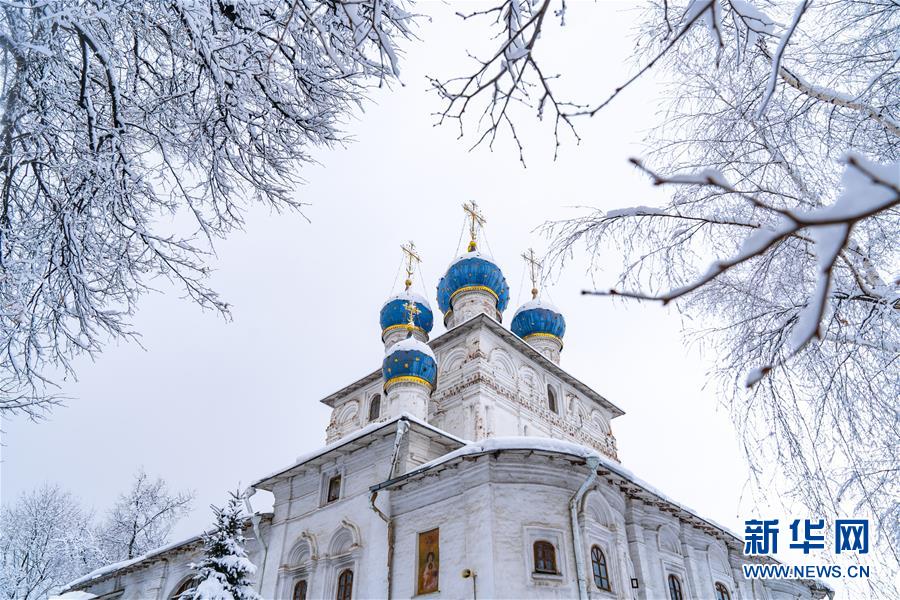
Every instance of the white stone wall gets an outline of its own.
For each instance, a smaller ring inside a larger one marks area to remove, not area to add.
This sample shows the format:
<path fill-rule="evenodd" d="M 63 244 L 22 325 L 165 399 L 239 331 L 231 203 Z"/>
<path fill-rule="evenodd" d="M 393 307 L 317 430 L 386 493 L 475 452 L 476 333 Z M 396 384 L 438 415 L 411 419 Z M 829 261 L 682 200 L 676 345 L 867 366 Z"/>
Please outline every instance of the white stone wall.
<path fill-rule="evenodd" d="M 429 598 L 472 598 L 473 578 L 462 578 L 463 569 L 473 570 L 479 598 L 577 598 L 576 564 L 568 502 L 588 474 L 580 458 L 522 451 L 506 451 L 451 461 L 421 475 L 414 475 L 380 492 L 375 502 L 381 511 L 394 519 L 392 598 L 409 598 L 415 596 L 418 532 L 440 529 L 440 590 Z M 388 528 L 370 505 L 370 486 L 386 481 L 395 439 L 390 435 L 373 435 L 368 444 L 348 452 L 338 450 L 274 486 L 274 514 L 262 524 L 267 552 L 249 536 L 248 549 L 258 568 L 263 598 L 288 599 L 298 578 L 308 579 L 308 598 L 334 598 L 338 572 L 347 567 L 354 571 L 354 598 L 385 598 L 387 593 Z M 679 576 L 686 598 L 712 598 L 716 580 L 726 584 L 734 600 L 790 598 L 812 598 L 809 589 L 799 582 L 751 583 L 740 579 L 740 545 L 709 528 L 707 532 L 674 515 L 671 505 L 655 505 L 627 492 L 616 478 L 600 475 L 584 497 L 579 513 L 589 597 L 601 599 L 665 599 L 668 573 Z M 188 573 L 188 564 L 199 559 L 199 549 L 195 546 L 167 554 L 84 588 L 95 594 L 124 590 L 123 598 L 167 598 Z M 408 471 L 448 449 L 414 426 L 401 447 L 401 471 Z M 534 574 L 532 544 L 538 539 L 554 543 L 559 575 Z M 596 588 L 591 574 L 590 547 L 596 543 L 606 555 L 612 589 L 609 593 Z M 344 484 L 340 500 L 323 506 L 323 484 L 335 472 L 342 473 Z M 639 581 L 638 589 L 631 588 L 632 577 Z"/>
<path fill-rule="evenodd" d="M 394 434 L 383 436 L 352 452 L 335 451 L 331 457 L 276 485 L 273 491 L 275 498 L 269 549 L 261 588 L 265 598 L 289 599 L 294 584 L 300 577 L 308 580 L 309 598 L 334 598 L 338 574 L 344 567 L 354 570 L 354 598 L 377 598 L 386 596 L 387 524 L 371 507 L 369 488 L 386 480 L 389 474 L 395 439 Z M 404 436 L 400 447 L 397 474 L 403 473 L 448 452 L 451 446 L 437 442 L 413 425 Z M 343 487 L 340 500 L 326 504 L 323 499 L 328 479 L 336 473 L 341 473 Z M 389 491 L 376 501 L 385 512 Z"/>
<path fill-rule="evenodd" d="M 502 315 L 497 309 L 497 298 L 488 291 L 474 289 L 473 290 L 460 292 L 453 296 L 451 302 L 452 310 L 444 318 L 445 325 L 450 329 L 460 325 L 480 314 L 486 314 L 498 321 L 502 321 Z"/>
<path fill-rule="evenodd" d="M 380 377 L 375 381 L 335 402 L 329 424 L 326 430 L 326 444 L 330 444 L 366 426 L 371 422 L 383 421 L 388 418 L 386 407 L 387 403 L 383 389 L 383 381 Z M 371 404 L 376 397 L 379 398 L 381 409 L 378 417 L 370 421 L 369 417 Z"/>
<path fill-rule="evenodd" d="M 436 353 L 439 373 L 436 387 L 427 404 L 427 419 L 433 425 L 461 438 L 475 441 L 492 436 L 535 436 L 565 439 L 594 448 L 617 460 L 616 442 L 609 425 L 613 416 L 607 407 L 588 398 L 535 361 L 482 325 L 475 327 L 464 336 L 442 345 Z M 331 443 L 369 424 L 369 408 L 374 397 L 379 394 L 382 408 L 378 420 L 384 420 L 405 411 L 419 412 L 418 403 L 389 402 L 382 390 L 383 380 L 378 379 L 334 401 L 331 420 L 326 433 L 326 443 Z M 555 395 L 555 411 L 550 410 L 549 390 Z"/>
<path fill-rule="evenodd" d="M 440 528 L 440 592 L 428 596 L 447 598 L 472 598 L 474 582 L 479 598 L 573 598 L 578 596 L 568 502 L 588 474 L 581 459 L 526 450 L 457 459 L 380 491 L 374 502 L 381 512 L 394 518 L 394 559 L 390 576 L 394 599 L 415 596 L 417 533 Z M 263 523 L 264 548 L 248 530 L 250 557 L 257 566 L 262 597 L 286 600 L 300 577 L 308 581 L 308 598 L 334 598 L 339 571 L 350 567 L 354 573 L 354 598 L 384 598 L 388 588 L 388 525 L 373 508 L 370 488 L 389 479 L 395 438 L 393 429 L 373 433 L 309 462 L 271 486 L 275 499 L 272 516 Z M 586 494 L 580 512 L 587 585 L 591 598 L 653 600 L 667 598 L 667 576 L 674 573 L 681 580 L 685 598 L 713 598 L 715 581 L 724 583 L 735 600 L 812 597 L 809 589 L 800 582 L 752 583 L 741 578 L 740 564 L 745 561 L 735 540 L 612 473 L 604 473 Z M 461 438 L 475 440 L 496 436 L 537 436 L 559 438 L 590 446 L 615 459 L 616 449 L 609 423 L 613 415 L 608 405 L 587 396 L 545 362 L 497 334 L 483 322 L 435 346 L 439 369 L 437 388 L 429 400 L 427 417 L 430 424 Z M 123 592 L 122 598 L 168 599 L 200 555 L 196 545 L 169 552 L 81 588 L 96 594 Z M 325 436 L 330 444 L 369 424 L 369 404 L 375 395 L 382 395 L 382 410 L 376 421 L 388 419 L 381 378 L 369 376 L 328 401 L 334 411 Z M 405 473 L 458 447 L 458 443 L 413 423 L 401 443 L 396 475 Z M 539 538 L 555 544 L 560 575 L 535 575 L 531 545 Z M 590 548 L 597 543 L 607 558 L 612 591 L 599 590 L 591 577 Z M 328 479 L 341 474 L 341 499 L 325 503 Z M 547 388 L 554 389 L 556 408 L 550 411 Z M 463 569 L 473 570 L 477 578 L 462 578 Z"/>
<path fill-rule="evenodd" d="M 479 598 L 577 598 L 574 551 L 568 509 L 569 500 L 586 475 L 584 467 L 573 467 L 569 459 L 507 454 L 496 457 L 488 455 L 458 464 L 436 476 L 408 483 L 390 496 L 395 517 L 395 597 L 411 597 L 414 593 L 417 533 L 440 527 L 440 593 L 435 597 L 456 598 L 471 597 L 471 580 L 460 577 L 463 569 L 476 570 Z M 766 589 L 757 581 L 754 588 L 739 575 L 740 554 L 718 537 L 682 522 L 672 514 L 633 500 L 601 478 L 585 497 L 580 515 L 588 590 L 591 598 L 667 599 L 667 577 L 671 572 L 680 578 L 686 598 L 713 598 L 715 581 L 724 583 L 734 599 L 773 598 L 776 589 L 797 599 L 811 598 L 811 591 L 800 582 L 766 583 Z M 532 543 L 539 538 L 556 544 L 559 576 L 533 574 Z M 591 575 L 590 548 L 595 544 L 600 546 L 607 558 L 612 592 L 598 590 Z M 631 588 L 631 578 L 638 578 L 638 589 Z"/>
<path fill-rule="evenodd" d="M 429 407 L 429 422 L 442 429 L 465 439 L 476 440 L 494 436 L 538 436 L 565 439 L 595 448 L 611 458 L 617 458 L 615 440 L 609 424 L 612 415 L 606 407 L 585 397 L 542 365 L 525 355 L 485 327 L 477 327 L 464 338 L 440 348 L 437 355 L 439 371 L 437 386 Z M 550 391 L 555 397 L 555 410 L 551 410 Z"/>

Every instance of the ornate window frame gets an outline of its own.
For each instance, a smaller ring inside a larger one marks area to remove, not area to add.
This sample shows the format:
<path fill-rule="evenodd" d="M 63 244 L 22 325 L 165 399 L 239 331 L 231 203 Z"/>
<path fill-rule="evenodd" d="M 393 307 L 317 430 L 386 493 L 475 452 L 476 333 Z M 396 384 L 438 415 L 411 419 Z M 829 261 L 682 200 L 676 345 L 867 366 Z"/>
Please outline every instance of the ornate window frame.
<path fill-rule="evenodd" d="M 714 588 L 716 596 L 716 600 L 731 600 L 732 598 L 731 592 L 729 587 L 723 582 L 718 580 L 714 582 Z"/>
<path fill-rule="evenodd" d="M 307 597 L 309 598 L 312 590 L 318 556 L 317 544 L 315 536 L 304 529 L 299 535 L 287 555 L 287 562 L 278 569 L 278 580 L 276 597 L 286 600 L 293 600 L 293 592 L 300 580 L 307 580 Z"/>
<path fill-rule="evenodd" d="M 527 577 L 529 585 L 540 585 L 548 583 L 565 583 L 567 574 L 567 554 L 565 550 L 565 535 L 562 530 L 537 526 L 525 526 L 523 538 L 525 543 L 523 550 Z M 553 574 L 535 571 L 534 552 L 534 544 L 539 541 L 549 542 L 554 547 L 557 573 Z"/>
<path fill-rule="evenodd" d="M 369 397 L 366 410 L 366 423 L 372 423 L 377 421 L 382 417 L 383 411 L 383 397 L 381 393 L 376 392 Z M 373 417 L 372 413 L 372 409 L 376 401 L 378 402 L 378 412 Z"/>
<path fill-rule="evenodd" d="M 614 576 L 614 564 L 611 559 L 612 554 L 608 551 L 608 547 L 600 540 L 593 540 L 589 548 L 587 557 L 590 559 L 590 580 L 592 589 L 597 593 L 614 595 L 617 585 Z M 606 576 L 608 588 L 599 587 L 596 583 L 594 571 L 594 562 L 593 551 L 596 547 L 603 556 L 606 569 Z"/>
<path fill-rule="evenodd" d="M 688 598 L 686 579 L 685 574 L 681 572 L 668 568 L 664 570 L 665 577 L 664 582 L 665 596 L 667 600 L 676 600 L 672 598 L 670 584 L 670 580 L 674 577 L 678 583 L 678 588 L 681 596 L 680 600 L 687 600 Z"/>
<path fill-rule="evenodd" d="M 351 598 L 357 598 L 360 575 L 360 567 L 361 537 L 359 529 L 356 525 L 346 520 L 342 520 L 340 524 L 331 535 L 327 550 L 328 555 L 325 559 L 325 566 L 326 588 L 323 595 L 327 600 L 336 598 L 339 576 L 346 568 L 353 571 Z M 349 544 L 344 547 L 346 540 L 339 547 L 335 547 L 341 537 L 349 535 Z"/>
<path fill-rule="evenodd" d="M 319 506 L 323 507 L 337 504 L 346 498 L 346 468 L 342 466 L 334 468 L 322 470 L 320 486 Z M 340 486 L 337 499 L 330 501 L 328 499 L 328 494 L 331 480 L 335 477 L 340 477 Z"/>

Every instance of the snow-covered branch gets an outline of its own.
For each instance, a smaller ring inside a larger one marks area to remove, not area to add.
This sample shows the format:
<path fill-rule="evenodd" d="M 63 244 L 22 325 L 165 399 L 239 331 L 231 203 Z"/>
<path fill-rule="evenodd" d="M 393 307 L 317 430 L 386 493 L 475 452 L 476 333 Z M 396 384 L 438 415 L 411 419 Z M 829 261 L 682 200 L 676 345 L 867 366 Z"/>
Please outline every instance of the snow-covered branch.
<path fill-rule="evenodd" d="M 391 80 L 399 73 L 400 43 L 411 36 L 412 16 L 403 0 L 293 0 L 261 3 L 250 0 L 127 2 L 104 0 L 89 2 L 0 0 L 0 67 L 2 74 L 0 108 L 0 409 L 39 417 L 54 401 L 53 380 L 69 372 L 74 356 L 97 353 L 110 338 L 135 336 L 128 324 L 138 299 L 156 277 L 165 277 L 203 307 L 227 314 L 228 304 L 206 285 L 211 242 L 242 225 L 242 211 L 250 202 L 264 202 L 278 209 L 303 209 L 294 192 L 300 167 L 311 160 L 312 148 L 342 143 L 341 121 L 365 101 L 368 88 Z M 178 233 L 165 228 L 173 220 Z"/>
<path fill-rule="evenodd" d="M 785 484 L 779 491 L 819 515 L 867 515 L 877 526 L 881 575 L 856 592 L 865 597 L 890 598 L 900 593 L 891 576 L 900 569 L 900 531 L 896 505 L 900 482 L 883 474 L 898 470 L 896 400 L 900 395 L 900 167 L 900 72 L 895 40 L 900 20 L 900 5 L 892 0 L 849 2 L 718 0 L 719 13 L 705 14 L 706 32 L 697 23 L 672 44 L 694 3 L 650 2 L 637 46 L 644 49 L 637 72 L 645 73 L 647 64 L 664 72 L 668 90 L 665 117 L 647 139 L 647 163 L 634 163 L 657 185 L 665 185 L 672 197 L 664 205 L 600 210 L 547 226 L 556 267 L 584 248 L 592 263 L 592 276 L 601 282 L 610 255 L 622 255 L 622 267 L 614 282 L 593 285 L 600 295 L 673 303 L 690 318 L 688 336 L 717 354 L 715 371 L 755 472 Z M 716 30 L 731 31 L 723 48 Z"/>

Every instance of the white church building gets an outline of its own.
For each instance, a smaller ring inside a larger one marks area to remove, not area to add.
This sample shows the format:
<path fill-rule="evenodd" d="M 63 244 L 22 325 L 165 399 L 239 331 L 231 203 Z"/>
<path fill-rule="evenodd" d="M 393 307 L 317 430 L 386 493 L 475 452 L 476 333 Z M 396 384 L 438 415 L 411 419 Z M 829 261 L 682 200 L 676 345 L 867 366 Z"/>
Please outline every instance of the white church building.
<path fill-rule="evenodd" d="M 742 563 L 772 560 L 744 556 L 741 538 L 679 504 L 635 476 L 620 463 L 611 424 L 623 411 L 559 366 L 566 324 L 561 312 L 538 296 L 515 311 L 508 329 L 502 322 L 510 292 L 500 267 L 478 250 L 475 241 L 480 219 L 474 205 L 466 208 L 472 220 L 470 250 L 452 262 L 438 286 L 437 302 L 448 331 L 429 340 L 434 317 L 428 300 L 408 290 L 388 300 L 379 314 L 386 351 L 380 368 L 321 400 L 332 410 L 325 446 L 256 481 L 248 490 L 247 552 L 257 568 L 256 587 L 262 598 L 283 600 L 395 598 L 512 598 L 776 600 L 823 598 L 832 592 L 811 580 L 747 580 L 742 575 Z M 200 562 L 203 544 L 199 536 L 157 550 L 139 558 L 99 569 L 66 586 L 66 596 L 107 600 L 174 600 L 192 585 L 191 563 Z M 271 492 L 275 501 L 271 512 L 252 512 L 253 494 L 260 489 Z M 407 274 L 413 270 L 416 256 L 409 246 Z"/>

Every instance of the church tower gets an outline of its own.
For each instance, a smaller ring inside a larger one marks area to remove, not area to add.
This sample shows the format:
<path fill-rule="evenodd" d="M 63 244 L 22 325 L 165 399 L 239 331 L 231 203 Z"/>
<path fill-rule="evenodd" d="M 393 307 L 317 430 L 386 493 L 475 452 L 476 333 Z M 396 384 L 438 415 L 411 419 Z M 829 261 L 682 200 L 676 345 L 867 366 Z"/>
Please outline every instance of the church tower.
<path fill-rule="evenodd" d="M 411 241 L 401 246 L 404 256 L 406 275 L 404 291 L 391 297 L 385 302 L 380 311 L 380 324 L 382 332 L 382 340 L 387 351 L 396 343 L 406 338 L 410 332 L 414 338 L 426 343 L 433 326 L 433 314 L 429 303 L 424 297 L 411 291 L 412 280 L 417 266 L 421 259 L 415 248 L 415 244 Z M 413 321 L 409 323 L 407 308 L 408 303 L 414 303 L 416 310 Z"/>
<path fill-rule="evenodd" d="M 406 338 L 395 343 L 389 348 L 383 361 L 382 370 L 386 403 L 384 416 L 391 417 L 406 413 L 422 420 L 427 418 L 429 398 L 435 386 L 437 375 L 437 362 L 434 354 L 428 345 L 415 337 L 416 326 L 415 319 L 420 312 L 415 302 L 409 301 L 404 306 L 408 316 L 408 333 Z"/>
<path fill-rule="evenodd" d="M 509 302 L 509 288 L 501 270 L 491 259 L 478 251 L 476 237 L 485 220 L 474 201 L 462 205 L 470 221 L 469 229 L 470 239 L 467 252 L 454 260 L 439 283 L 437 292 L 439 307 L 444 314 L 444 323 L 447 328 L 451 329 L 480 314 L 486 314 L 498 322 L 502 322 L 502 314 Z"/>
<path fill-rule="evenodd" d="M 562 339 L 565 333 L 566 324 L 562 313 L 553 305 L 539 298 L 538 281 L 540 274 L 541 263 L 536 260 L 534 250 L 530 249 L 522 255 L 529 267 L 532 284 L 532 300 L 522 305 L 516 312 L 511 323 L 511 330 L 539 352 L 558 365 L 563 345 Z"/>

